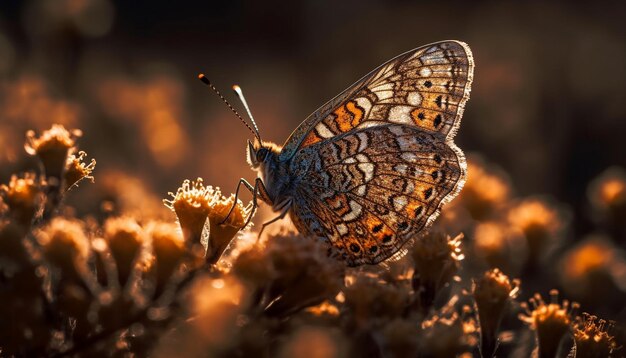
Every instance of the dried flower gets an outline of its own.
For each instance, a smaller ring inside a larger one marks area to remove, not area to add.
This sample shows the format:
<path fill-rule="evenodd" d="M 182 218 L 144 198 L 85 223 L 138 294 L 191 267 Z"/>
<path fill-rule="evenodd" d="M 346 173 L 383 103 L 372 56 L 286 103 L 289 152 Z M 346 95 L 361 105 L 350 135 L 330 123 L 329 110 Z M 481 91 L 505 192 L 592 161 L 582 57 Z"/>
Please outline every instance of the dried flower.
<path fill-rule="evenodd" d="M 343 290 L 345 297 L 345 306 L 348 310 L 350 321 L 349 329 L 356 329 L 361 332 L 367 331 L 373 325 L 379 324 L 386 319 L 391 319 L 402 316 L 410 302 L 410 292 L 408 287 L 395 285 L 389 283 L 381 280 L 375 276 L 363 273 L 360 273 L 346 277 L 346 286 Z"/>
<path fill-rule="evenodd" d="M 104 225 L 104 238 L 114 259 L 117 270 L 119 284 L 124 287 L 133 273 L 136 269 L 138 257 L 145 241 L 144 233 L 142 229 L 135 220 L 129 217 L 121 217 L 119 218 L 112 218 L 107 220 Z"/>
<path fill-rule="evenodd" d="M 480 332 L 481 340 L 480 349 L 482 357 L 490 357 L 494 356 L 498 343 L 497 339 L 500 322 L 508 303 L 511 298 L 515 298 L 519 291 L 519 280 L 511 280 L 497 268 L 485 272 L 482 278 L 473 282 L 472 289 L 480 324 Z"/>
<path fill-rule="evenodd" d="M 620 299 L 615 295 L 620 291 L 616 286 L 616 274 L 619 274 L 619 268 L 626 265 L 623 252 L 619 250 L 606 238 L 602 236 L 590 236 L 572 248 L 563 255 L 558 264 L 561 283 L 564 290 L 570 295 L 586 304 L 602 303 L 607 304 L 611 301 Z"/>
<path fill-rule="evenodd" d="M 3 198 L 3 201 L 8 208 L 9 214 L 19 223 L 25 228 L 29 227 L 33 219 L 38 213 L 43 199 L 43 195 L 41 191 L 41 187 L 36 177 L 33 173 L 25 173 L 22 178 L 13 175 L 8 185 L 0 185 L 0 194 Z"/>
<path fill-rule="evenodd" d="M 497 267 L 506 272 L 515 272 L 519 270 L 527 258 L 527 248 L 525 239 L 522 232 L 516 228 L 499 221 L 484 221 L 475 226 L 473 237 L 471 242 L 473 246 L 473 254 L 482 259 L 487 263 L 489 267 Z"/>
<path fill-rule="evenodd" d="M 469 158 L 468 163 L 468 178 L 460 195 L 454 205 L 460 205 L 467 209 L 473 218 L 479 220 L 485 220 L 497 214 L 510 198 L 511 189 L 508 178 L 498 170 L 488 165 L 479 157 L 474 156 Z"/>
<path fill-rule="evenodd" d="M 76 129 L 71 131 L 66 130 L 62 125 L 55 124 L 48 130 L 44 131 L 40 137 L 36 137 L 34 131 L 28 131 L 26 135 L 26 140 L 25 149 L 29 154 L 38 156 L 45 170 L 45 173 L 48 181 L 53 180 L 57 181 L 56 186 L 59 186 L 62 176 L 64 172 L 68 156 L 75 148 L 75 140 L 82 135 L 81 131 Z"/>
<path fill-rule="evenodd" d="M 64 175 L 64 191 L 68 191 L 79 182 L 84 179 L 89 179 L 93 184 L 94 178 L 91 174 L 95 167 L 96 163 L 95 159 L 91 159 L 90 163 L 86 164 L 84 160 L 87 154 L 83 151 L 79 151 L 78 156 L 72 154 L 67 157 L 66 168 Z"/>
<path fill-rule="evenodd" d="M 626 171 L 620 167 L 611 167 L 605 171 L 590 184 L 588 190 L 588 195 L 590 200 L 594 207 L 600 210 L 608 210 L 608 209 L 626 205 Z"/>
<path fill-rule="evenodd" d="M 82 225 L 79 221 L 60 218 L 54 218 L 49 224 L 36 232 L 36 237 L 38 242 L 41 246 L 45 259 L 51 264 L 59 268 L 63 276 L 70 275 L 72 280 L 79 280 L 86 267 L 87 258 L 90 252 L 89 243 L 83 229 Z"/>
<path fill-rule="evenodd" d="M 152 246 L 152 251 L 155 259 L 156 271 L 156 282 L 155 297 L 159 297 L 165 289 L 168 282 L 178 266 L 181 264 L 187 253 L 182 236 L 176 225 L 162 222 L 151 222 L 146 226 L 147 235 L 151 238 Z"/>
<path fill-rule="evenodd" d="M 570 308 L 570 301 L 564 300 L 562 304 L 558 303 L 558 290 L 550 290 L 550 303 L 546 303 L 538 292 L 534 297 L 529 300 L 531 307 L 522 302 L 522 306 L 525 310 L 525 314 L 520 314 L 519 319 L 528 324 L 536 332 L 537 349 L 539 357 L 555 357 L 558 351 L 561 340 L 568 331 L 571 321 L 572 310 L 576 310 L 579 304 L 573 303 Z"/>
<path fill-rule="evenodd" d="M 567 221 L 565 210 L 552 203 L 547 199 L 535 197 L 536 198 L 528 198 L 514 204 L 509 211 L 507 217 L 509 223 L 523 232 L 526 238 L 529 257 L 531 264 L 546 256 L 549 252 L 559 240 Z"/>
<path fill-rule="evenodd" d="M 418 239 L 410 250 L 414 265 L 414 272 L 412 280 L 413 289 L 417 293 L 416 300 L 412 305 L 418 308 L 424 316 L 432 306 L 436 297 L 440 290 L 446 286 L 457 272 L 460 264 L 459 263 L 464 257 L 460 249 L 461 241 L 464 235 L 460 234 L 453 238 L 440 232 L 431 232 Z"/>
<path fill-rule="evenodd" d="M 41 246 L 44 258 L 53 268 L 52 274 L 56 281 L 56 287 L 53 287 L 53 292 L 56 299 L 56 308 L 64 314 L 77 320 L 74 334 L 83 336 L 89 333 L 91 326 L 88 321 L 88 315 L 93 301 L 94 303 L 95 278 L 89 270 L 88 263 L 90 252 L 89 242 L 85 234 L 81 221 L 56 217 L 35 233 L 38 242 Z"/>
<path fill-rule="evenodd" d="M 228 198 L 224 198 L 219 189 L 204 185 L 201 177 L 195 181 L 185 180 L 175 194 L 169 193 L 171 200 L 164 200 L 165 205 L 176 213 L 188 247 L 202 243 L 205 247 L 207 262 L 212 264 L 217 262 L 235 235 L 242 228 L 245 218 L 250 214 L 250 206 L 244 208 L 242 203 L 238 200 L 235 206 L 234 195 Z M 209 231 L 208 238 L 205 239 L 205 230 L 207 222 L 208 217 Z"/>
<path fill-rule="evenodd" d="M 572 325 L 574 342 L 573 353 L 572 357 L 583 358 L 597 358 L 612 357 L 612 355 L 617 349 L 617 344 L 614 337 L 609 332 L 613 326 L 613 322 L 609 322 L 587 313 L 583 313 L 582 317 L 578 315 Z"/>
<path fill-rule="evenodd" d="M 314 239 L 292 233 L 270 237 L 265 248 L 259 244 L 241 252 L 233 264 L 233 273 L 247 283 L 255 293 L 256 301 L 252 303 L 256 309 L 272 316 L 282 316 L 319 303 L 336 295 L 343 283 L 343 275 L 345 268 L 342 263 L 328 256 L 328 246 Z"/>

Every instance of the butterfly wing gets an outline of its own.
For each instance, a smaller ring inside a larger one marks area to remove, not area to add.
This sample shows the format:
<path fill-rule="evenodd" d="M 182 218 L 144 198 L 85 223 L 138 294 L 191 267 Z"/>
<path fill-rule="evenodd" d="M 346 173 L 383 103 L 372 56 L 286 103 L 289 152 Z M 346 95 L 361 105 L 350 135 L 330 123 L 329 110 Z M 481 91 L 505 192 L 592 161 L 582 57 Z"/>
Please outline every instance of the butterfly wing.
<path fill-rule="evenodd" d="M 421 47 L 398 56 L 377 68 L 311 114 L 291 135 L 283 146 L 280 156 L 280 160 L 290 159 L 297 150 L 358 128 L 394 123 L 417 127 L 427 131 L 440 133 L 447 140 L 452 140 L 459 125 L 465 104 L 469 98 L 474 66 L 473 59 L 470 49 L 465 43 L 457 41 L 444 41 Z"/>
<path fill-rule="evenodd" d="M 429 226 L 437 217 L 442 206 L 456 196 L 464 184 L 466 165 L 463 153 L 452 141 L 460 122 L 465 103 L 468 99 L 473 75 L 473 59 L 468 46 L 462 42 L 444 41 L 419 48 L 401 55 L 382 65 L 316 111 L 297 128 L 284 145 L 280 155 L 282 161 L 291 160 L 292 171 L 298 179 L 291 216 L 300 231 L 327 238 L 333 246 L 342 251 L 349 265 L 375 264 L 399 253 L 403 245 Z"/>
<path fill-rule="evenodd" d="M 299 199 L 295 201 L 292 214 L 295 223 L 301 231 L 328 238 L 331 244 L 343 253 L 349 265 L 374 264 L 389 258 L 401 250 L 402 246 L 434 221 L 442 206 L 460 190 L 465 173 L 464 163 L 456 152 L 434 134 L 412 127 L 393 124 L 386 124 L 341 135 L 299 151 L 294 159 L 298 162 L 310 163 L 298 184 L 297 195 Z"/>

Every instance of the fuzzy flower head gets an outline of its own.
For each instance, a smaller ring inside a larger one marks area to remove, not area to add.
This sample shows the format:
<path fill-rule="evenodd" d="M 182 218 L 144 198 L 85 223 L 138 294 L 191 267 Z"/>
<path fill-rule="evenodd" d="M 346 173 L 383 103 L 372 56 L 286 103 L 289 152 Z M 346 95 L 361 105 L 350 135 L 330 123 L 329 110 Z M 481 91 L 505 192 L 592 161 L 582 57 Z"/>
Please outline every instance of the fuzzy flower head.
<path fill-rule="evenodd" d="M 623 168 L 617 167 L 611 167 L 604 172 L 590 184 L 588 191 L 589 198 L 594 207 L 600 210 L 605 210 L 614 207 L 622 206 L 626 205 L 626 172 Z"/>
<path fill-rule="evenodd" d="M 211 186 L 204 186 L 202 178 L 198 178 L 194 181 L 185 180 L 176 193 L 168 193 L 173 198 L 164 201 L 165 205 L 176 213 L 187 244 L 191 247 L 201 243 L 205 247 L 207 260 L 213 263 L 217 261 L 234 236 L 242 227 L 251 209 L 250 204 L 245 208 L 239 199 L 235 204 L 235 198 L 233 194 L 228 198 L 224 197 L 219 189 Z M 208 218 L 208 239 L 205 231 Z"/>
<path fill-rule="evenodd" d="M 550 293 L 550 302 L 546 303 L 539 293 L 529 300 L 530 306 L 525 303 L 521 303 L 526 312 L 519 315 L 519 319 L 529 325 L 536 333 L 536 338 L 540 355 L 538 356 L 555 356 L 558 350 L 559 344 L 562 338 L 568 331 L 570 326 L 572 313 L 578 308 L 578 304 L 574 303 L 570 305 L 569 301 L 565 300 L 560 304 L 558 298 L 558 291 L 553 289 Z"/>
<path fill-rule="evenodd" d="M 584 312 L 581 316 L 577 316 L 572 326 L 573 330 L 573 336 L 575 344 L 576 357 L 611 357 L 611 355 L 617 348 L 617 344 L 614 337 L 610 332 L 614 324 Z"/>
<path fill-rule="evenodd" d="M 40 205 L 43 199 L 43 196 L 39 182 L 34 173 L 25 173 L 22 178 L 15 175 L 12 176 L 8 185 L 0 185 L 0 197 L 2 197 L 7 212 L 12 216 L 22 225 L 27 227 L 40 209 Z"/>
<path fill-rule="evenodd" d="M 31 130 L 27 132 L 26 137 L 25 149 L 28 154 L 38 156 L 44 167 L 47 178 L 54 178 L 61 180 L 68 156 L 75 148 L 76 139 L 83 134 L 80 130 L 76 130 L 69 131 L 61 125 L 55 124 L 48 130 L 44 131 L 41 136 L 36 137 L 35 132 Z"/>
<path fill-rule="evenodd" d="M 559 240 L 567 221 L 567 215 L 564 211 L 545 199 L 539 198 L 529 198 L 516 203 L 509 211 L 507 217 L 509 224 L 525 233 L 530 259 L 538 259 L 546 253 Z"/>
<path fill-rule="evenodd" d="M 521 267 L 527 257 L 527 249 L 525 237 L 522 232 L 518 229 L 500 221 L 491 220 L 478 223 L 475 227 L 471 242 L 474 255 L 482 259 L 491 267 L 498 267 L 508 272 L 515 271 Z"/>
<path fill-rule="evenodd" d="M 468 178 L 461 193 L 456 201 L 454 205 L 460 204 L 470 213 L 472 217 L 478 220 L 483 220 L 493 216 L 504 206 L 509 199 L 511 194 L 511 186 L 506 176 L 495 169 L 491 168 L 479 158 L 474 157 L 468 159 Z"/>
<path fill-rule="evenodd" d="M 76 155 L 72 154 L 68 156 L 66 164 L 66 169 L 64 174 L 65 184 L 64 190 L 67 191 L 84 179 L 89 179 L 93 184 L 94 178 L 91 174 L 95 168 L 96 162 L 93 158 L 88 164 L 85 162 L 86 152 L 81 151 Z"/>
<path fill-rule="evenodd" d="M 495 351 L 497 344 L 497 336 L 500 323 L 504 312 L 510 299 L 516 297 L 519 292 L 519 280 L 511 280 L 497 268 L 488 271 L 479 279 L 473 282 L 472 291 L 476 305 L 480 322 L 481 330 L 481 351 L 484 356 L 491 356 Z"/>
<path fill-rule="evenodd" d="M 78 221 L 61 218 L 56 217 L 49 224 L 36 232 L 36 238 L 43 251 L 44 257 L 51 264 L 61 269 L 62 275 L 66 276 L 70 275 L 72 279 L 77 279 L 80 275 L 80 271 L 84 269 L 90 252 L 89 242 L 85 234 L 82 224 Z"/>

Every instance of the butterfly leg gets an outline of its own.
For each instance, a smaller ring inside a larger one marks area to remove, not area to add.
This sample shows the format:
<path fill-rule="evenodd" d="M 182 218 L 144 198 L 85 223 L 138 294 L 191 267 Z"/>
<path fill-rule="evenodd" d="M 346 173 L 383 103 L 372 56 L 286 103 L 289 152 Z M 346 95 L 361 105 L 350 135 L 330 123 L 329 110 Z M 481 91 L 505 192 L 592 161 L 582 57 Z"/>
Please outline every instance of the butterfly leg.
<path fill-rule="evenodd" d="M 277 221 L 282 219 L 286 216 L 288 212 L 291 207 L 292 203 L 291 199 L 288 199 L 283 206 L 279 215 L 272 219 L 262 224 L 261 230 L 260 231 L 258 235 L 258 238 L 260 238 L 263 232 L 266 227 L 267 226 Z"/>
<path fill-rule="evenodd" d="M 219 223 L 221 225 L 225 223 L 228 219 L 232 213 L 237 204 L 238 197 L 240 188 L 241 188 L 241 184 L 245 184 L 244 185 L 250 192 L 254 194 L 256 190 L 256 182 L 254 187 L 246 180 L 242 178 L 241 178 L 238 183 L 235 193 L 235 197 L 232 205 L 228 213 L 224 219 Z M 253 209 L 254 211 L 254 206 Z"/>
<path fill-rule="evenodd" d="M 262 200 L 271 205 L 272 202 L 267 193 L 267 191 L 261 178 L 256 178 L 254 188 L 253 186 L 252 192 L 253 196 L 252 201 L 253 205 L 250 212 L 248 218 L 245 223 L 242 227 L 242 229 L 246 227 L 250 222 L 258 206 L 257 200 L 260 196 L 261 200 Z"/>

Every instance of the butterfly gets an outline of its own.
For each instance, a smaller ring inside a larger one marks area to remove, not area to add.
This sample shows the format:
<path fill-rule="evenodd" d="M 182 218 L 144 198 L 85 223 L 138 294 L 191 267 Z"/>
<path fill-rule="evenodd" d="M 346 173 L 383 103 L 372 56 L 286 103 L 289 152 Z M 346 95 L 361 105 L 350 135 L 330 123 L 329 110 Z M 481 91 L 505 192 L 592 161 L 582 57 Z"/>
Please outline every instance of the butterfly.
<path fill-rule="evenodd" d="M 341 256 L 349 266 L 379 263 L 404 252 L 403 246 L 423 233 L 437 218 L 443 206 L 459 194 L 466 180 L 466 161 L 463 153 L 453 142 L 469 95 L 473 76 L 474 62 L 469 45 L 459 41 L 442 41 L 414 49 L 398 56 L 381 65 L 315 111 L 298 126 L 282 147 L 261 140 L 253 119 L 255 142 L 248 141 L 247 161 L 258 174 L 254 186 L 241 178 L 237 190 L 242 183 L 252 194 L 255 209 L 258 197 L 280 215 L 263 226 L 289 215 L 301 234 L 325 239 Z M 250 115 L 245 99 L 240 96 Z"/>

